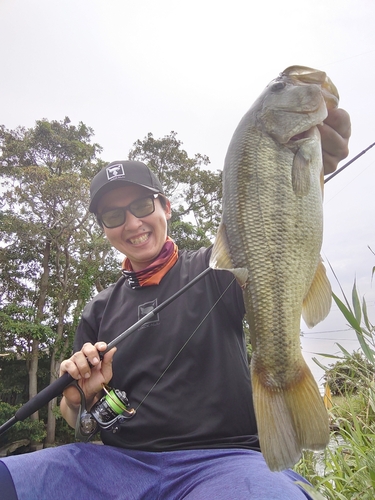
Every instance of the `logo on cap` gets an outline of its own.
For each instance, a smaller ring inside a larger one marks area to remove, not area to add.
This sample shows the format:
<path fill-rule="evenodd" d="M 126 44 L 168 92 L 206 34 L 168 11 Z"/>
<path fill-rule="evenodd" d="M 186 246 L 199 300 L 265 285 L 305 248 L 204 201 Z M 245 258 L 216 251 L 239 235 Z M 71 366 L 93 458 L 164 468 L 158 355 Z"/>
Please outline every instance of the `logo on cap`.
<path fill-rule="evenodd" d="M 115 178 L 125 175 L 123 165 L 121 164 L 115 164 L 110 166 L 106 168 L 107 176 L 108 180 L 112 180 Z"/>

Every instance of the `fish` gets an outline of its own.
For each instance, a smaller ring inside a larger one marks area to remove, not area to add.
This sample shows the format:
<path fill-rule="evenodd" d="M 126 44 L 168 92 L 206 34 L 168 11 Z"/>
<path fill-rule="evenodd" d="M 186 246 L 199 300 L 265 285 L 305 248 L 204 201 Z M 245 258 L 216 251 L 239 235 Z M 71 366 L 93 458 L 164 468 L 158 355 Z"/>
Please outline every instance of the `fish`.
<path fill-rule="evenodd" d="M 242 288 L 252 350 L 250 369 L 255 414 L 261 451 L 269 468 L 278 471 L 294 466 L 300 458 L 304 449 L 323 450 L 329 442 L 329 428 L 328 415 L 317 384 L 301 352 L 300 337 L 301 316 L 310 329 L 324 319 L 330 311 L 332 294 L 331 287 L 321 256 L 323 232 L 323 164 L 320 133 L 318 127 L 325 119 L 330 109 L 338 106 L 339 96 L 337 89 L 325 72 L 308 67 L 295 65 L 286 69 L 270 82 L 238 124 L 228 147 L 223 170 L 223 204 L 220 224 L 214 242 L 209 266 L 214 269 L 226 269 L 233 273 Z"/>

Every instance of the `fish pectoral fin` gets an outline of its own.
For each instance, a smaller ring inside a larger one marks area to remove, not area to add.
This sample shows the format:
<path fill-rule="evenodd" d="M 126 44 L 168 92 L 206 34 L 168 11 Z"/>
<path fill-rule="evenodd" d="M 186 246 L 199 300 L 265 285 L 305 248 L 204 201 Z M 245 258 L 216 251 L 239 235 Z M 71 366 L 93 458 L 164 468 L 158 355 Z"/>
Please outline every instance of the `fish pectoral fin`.
<path fill-rule="evenodd" d="M 231 269 L 226 269 L 229 271 L 233 273 L 236 278 L 237 281 L 242 288 L 244 288 L 246 286 L 248 279 L 248 270 L 245 268 L 235 268 Z"/>
<path fill-rule="evenodd" d="M 233 273 L 241 286 L 245 286 L 248 278 L 248 270 L 245 268 L 235 268 L 230 256 L 228 240 L 226 232 L 225 224 L 221 223 L 220 224 L 213 247 L 209 265 L 211 268 L 216 269 L 227 270 Z"/>
<path fill-rule="evenodd" d="M 322 260 L 320 260 L 313 281 L 307 294 L 303 301 L 302 316 L 307 326 L 311 328 L 324 319 L 330 311 L 332 299 L 332 292 L 329 280 L 326 274 L 326 270 Z"/>
<path fill-rule="evenodd" d="M 292 168 L 292 184 L 294 192 L 299 196 L 303 196 L 307 195 L 310 189 L 310 158 L 304 153 L 300 147 L 294 156 Z"/>
<path fill-rule="evenodd" d="M 229 244 L 225 225 L 222 221 L 219 226 L 215 241 L 213 247 L 209 264 L 211 268 L 216 269 L 224 269 L 233 268 L 233 264 L 230 255 L 229 248 Z"/>

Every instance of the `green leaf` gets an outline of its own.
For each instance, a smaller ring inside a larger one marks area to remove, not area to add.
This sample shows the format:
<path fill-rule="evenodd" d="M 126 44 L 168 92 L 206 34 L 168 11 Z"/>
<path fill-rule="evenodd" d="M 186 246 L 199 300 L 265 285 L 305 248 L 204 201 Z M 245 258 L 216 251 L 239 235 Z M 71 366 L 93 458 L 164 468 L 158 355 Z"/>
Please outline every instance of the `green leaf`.
<path fill-rule="evenodd" d="M 312 499 L 315 500 L 325 500 L 325 498 L 317 491 L 310 485 L 307 484 L 301 481 L 296 481 L 295 484 L 296 484 L 309 494 Z"/>
<path fill-rule="evenodd" d="M 341 361 L 342 357 L 341 356 L 333 355 L 334 354 L 320 353 L 315 353 L 315 354 L 323 357 L 335 359 L 340 359 Z"/>
<path fill-rule="evenodd" d="M 338 307 L 345 317 L 353 329 L 356 333 L 358 341 L 366 357 L 371 363 L 375 363 L 374 352 L 367 343 L 363 335 L 369 335 L 361 326 L 359 322 L 352 312 L 341 301 L 333 292 L 332 294 L 333 298 L 336 303 Z M 339 349 L 344 349 L 341 345 Z M 353 291 L 355 287 L 354 285 Z"/>
<path fill-rule="evenodd" d="M 328 260 L 328 264 L 339 286 L 345 300 L 347 304 L 348 309 L 351 311 L 350 305 L 346 297 L 340 282 L 332 266 Z M 335 295 L 336 294 L 332 293 L 333 297 L 335 297 Z"/>
<path fill-rule="evenodd" d="M 352 301 L 354 309 L 355 316 L 359 324 L 361 323 L 362 315 L 361 306 L 358 294 L 356 287 L 356 281 L 354 281 L 354 283 L 352 291 Z"/>
<path fill-rule="evenodd" d="M 337 345 L 346 357 L 350 357 L 351 356 L 349 352 L 349 351 L 346 350 L 341 344 L 337 343 L 336 345 Z"/>
<path fill-rule="evenodd" d="M 340 310 L 343 314 L 349 323 L 349 324 L 356 332 L 360 332 L 361 328 L 360 324 L 357 319 L 352 312 L 349 307 L 345 306 L 345 305 L 333 292 L 332 294 L 333 298 Z"/>
<path fill-rule="evenodd" d="M 364 353 L 367 359 L 373 364 L 375 364 L 375 361 L 374 352 L 370 347 L 366 341 L 364 337 L 362 332 L 357 332 L 356 330 L 357 338 Z"/>
<path fill-rule="evenodd" d="M 311 359 L 321 368 L 325 371 L 329 370 L 328 369 L 328 367 L 320 363 L 318 359 L 314 357 Z"/>
<path fill-rule="evenodd" d="M 362 308 L 364 321 L 366 326 L 369 331 L 372 331 L 374 328 L 372 324 L 370 323 L 367 312 L 367 304 L 364 298 L 363 297 Z"/>

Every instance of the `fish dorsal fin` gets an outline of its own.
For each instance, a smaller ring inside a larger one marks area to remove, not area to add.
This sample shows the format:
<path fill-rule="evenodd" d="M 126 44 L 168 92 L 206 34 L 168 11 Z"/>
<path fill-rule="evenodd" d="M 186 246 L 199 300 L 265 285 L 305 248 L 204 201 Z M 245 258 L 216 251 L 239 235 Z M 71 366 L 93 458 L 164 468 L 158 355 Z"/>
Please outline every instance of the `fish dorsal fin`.
<path fill-rule="evenodd" d="M 310 160 L 307 156 L 302 150 L 302 148 L 299 148 L 294 156 L 292 168 L 292 183 L 293 189 L 296 195 L 301 196 L 307 195 L 310 189 Z"/>
<path fill-rule="evenodd" d="M 311 328 L 324 319 L 328 314 L 331 308 L 332 294 L 331 286 L 327 276 L 323 262 L 320 260 L 311 286 L 303 302 L 302 315 L 303 318 L 308 327 Z"/>
<path fill-rule="evenodd" d="M 212 252 L 209 264 L 211 268 L 216 269 L 227 270 L 233 273 L 241 286 L 243 286 L 246 284 L 248 276 L 248 270 L 245 268 L 235 268 L 230 256 L 228 240 L 225 225 L 222 221 L 219 226 Z"/>

